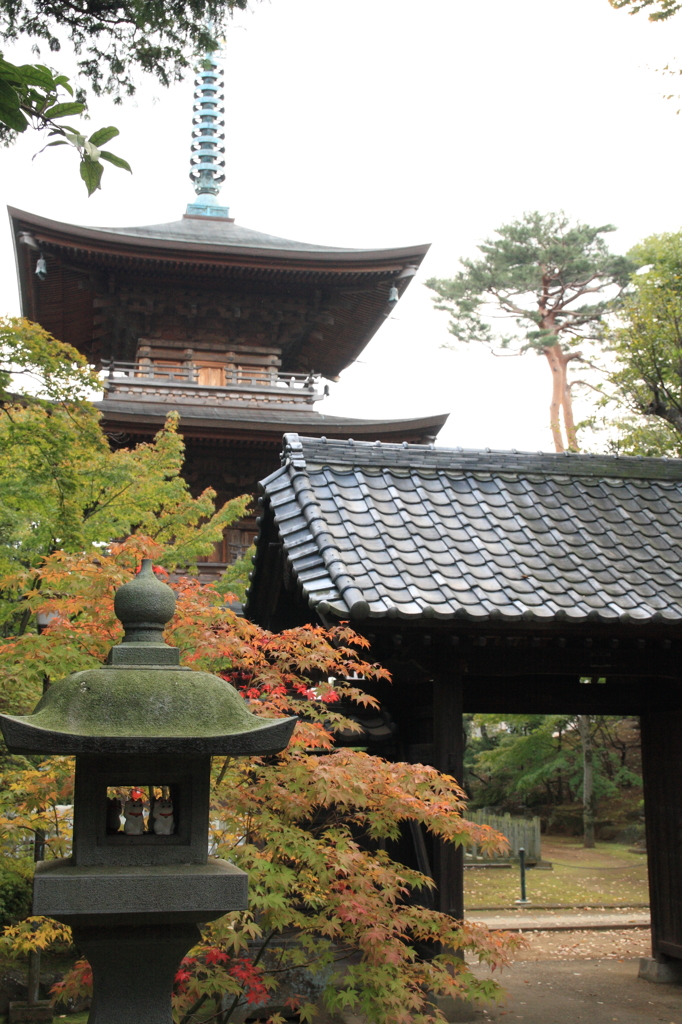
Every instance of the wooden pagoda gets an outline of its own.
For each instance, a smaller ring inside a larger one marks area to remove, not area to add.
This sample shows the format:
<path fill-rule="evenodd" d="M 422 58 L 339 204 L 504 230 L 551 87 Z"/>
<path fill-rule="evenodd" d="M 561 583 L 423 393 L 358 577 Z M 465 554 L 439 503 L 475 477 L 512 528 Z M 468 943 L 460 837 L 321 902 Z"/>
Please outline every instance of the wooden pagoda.
<path fill-rule="evenodd" d="M 421 442 L 438 434 L 446 415 L 392 421 L 336 417 L 318 413 L 314 406 L 324 397 L 324 377 L 334 380 L 353 362 L 388 315 L 416 271 L 428 247 L 424 245 L 387 251 L 337 250 L 279 239 L 240 227 L 228 219 L 189 215 L 174 223 L 126 229 L 92 229 L 65 224 L 11 209 L 24 314 L 79 350 L 104 373 L 103 426 L 115 444 L 126 445 L 149 439 L 160 429 L 169 410 L 178 410 L 187 449 L 185 474 L 195 494 L 211 485 L 221 501 L 256 489 L 257 480 L 277 467 L 283 432 L 298 431 L 317 436 Z M 216 572 L 244 552 L 255 534 L 253 519 L 228 532 L 211 565 Z"/>
<path fill-rule="evenodd" d="M 239 226 L 217 199 L 224 177 L 224 84 L 221 65 L 208 54 L 195 81 L 191 171 L 196 197 L 179 221 L 133 228 L 84 228 L 10 209 L 23 314 L 84 354 L 104 374 L 103 425 L 115 445 L 148 440 L 162 426 L 169 411 L 177 409 L 187 450 L 184 472 L 195 494 L 212 485 L 221 501 L 256 490 L 257 480 L 278 467 L 282 433 L 292 431 L 332 438 L 424 442 L 437 435 L 447 417 L 442 415 L 397 420 L 351 419 L 321 414 L 314 407 L 325 395 L 324 379 L 335 380 L 358 356 L 393 309 L 419 267 L 429 245 L 383 250 L 342 249 L 283 239 Z M 245 551 L 255 534 L 253 519 L 228 532 L 208 569 L 218 571 Z"/>
<path fill-rule="evenodd" d="M 682 460 L 439 449 L 434 446 L 355 443 L 286 436 L 282 468 L 262 482 L 262 513 L 255 571 L 245 613 L 266 628 L 279 629 L 311 621 L 328 625 L 345 620 L 372 641 L 370 657 L 392 670 L 393 684 L 376 691 L 397 727 L 381 754 L 395 759 L 427 763 L 462 779 L 464 712 L 640 715 L 654 957 L 641 968 L 650 980 L 682 981 L 682 716 L 680 705 L 682 638 Z M 434 847 L 421 867 L 437 881 L 441 910 L 463 916 L 462 860 L 449 848 Z"/>

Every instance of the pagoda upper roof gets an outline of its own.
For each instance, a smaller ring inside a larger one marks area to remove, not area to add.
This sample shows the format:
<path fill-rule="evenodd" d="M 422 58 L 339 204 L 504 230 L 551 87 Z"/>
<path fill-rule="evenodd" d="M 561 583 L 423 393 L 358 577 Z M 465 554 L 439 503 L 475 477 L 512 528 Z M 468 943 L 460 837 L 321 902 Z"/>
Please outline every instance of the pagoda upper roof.
<path fill-rule="evenodd" d="M 428 244 L 388 249 L 342 249 L 284 239 L 243 227 L 226 218 L 187 216 L 170 223 L 137 227 L 85 227 L 56 221 L 9 207 L 15 241 L 23 313 L 94 360 L 113 358 L 113 344 L 105 314 L 95 301 L 97 289 L 108 295 L 111 282 L 151 281 L 170 291 L 188 285 L 213 294 L 231 289 L 244 290 L 299 303 L 303 318 L 281 335 L 282 369 L 287 372 L 319 372 L 333 380 L 358 356 L 394 308 L 395 295 L 402 296 L 428 250 Z M 36 265 L 39 255 L 47 261 L 46 280 L 36 280 Z M 131 350 L 115 357 L 133 360 L 136 354 Z"/>
<path fill-rule="evenodd" d="M 250 266 L 270 264 L 270 269 L 319 270 L 356 273 L 381 273 L 404 266 L 418 266 L 429 248 L 429 244 L 387 249 L 350 249 L 300 242 L 263 233 L 239 225 L 228 219 L 186 216 L 179 220 L 162 224 L 134 227 L 87 227 L 60 222 L 8 207 L 9 216 L 17 229 L 34 229 L 37 242 L 70 248 L 86 249 L 104 259 L 125 254 L 131 259 L 165 259 L 200 265 L 221 263 L 226 267 L 244 263 L 244 256 Z"/>
<path fill-rule="evenodd" d="M 94 229 L 124 236 L 199 244 L 253 248 L 275 251 L 284 251 L 329 252 L 334 253 L 364 251 L 337 247 L 331 247 L 297 241 L 267 234 L 237 224 L 229 219 L 194 216 L 184 216 L 181 220 L 144 226 L 105 228 Z"/>

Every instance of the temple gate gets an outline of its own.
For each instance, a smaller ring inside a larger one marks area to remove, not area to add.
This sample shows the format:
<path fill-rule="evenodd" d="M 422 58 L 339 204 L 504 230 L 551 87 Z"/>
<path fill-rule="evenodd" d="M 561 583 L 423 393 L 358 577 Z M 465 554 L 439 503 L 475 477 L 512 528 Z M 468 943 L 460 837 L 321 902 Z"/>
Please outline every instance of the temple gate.
<path fill-rule="evenodd" d="M 654 980 L 682 979 L 682 715 L 680 707 L 682 624 L 682 461 L 585 455 L 451 450 L 419 445 L 371 444 L 286 435 L 282 468 L 262 481 L 262 513 L 254 576 L 245 612 L 259 624 L 275 630 L 311 621 L 332 624 L 345 620 L 372 642 L 371 657 L 392 670 L 394 682 L 376 692 L 398 727 L 387 757 L 432 765 L 461 779 L 463 767 L 463 712 L 639 715 L 641 722 L 654 958 L 644 972 Z M 461 851 L 437 845 L 429 853 L 441 910 L 463 916 L 463 868 Z"/>

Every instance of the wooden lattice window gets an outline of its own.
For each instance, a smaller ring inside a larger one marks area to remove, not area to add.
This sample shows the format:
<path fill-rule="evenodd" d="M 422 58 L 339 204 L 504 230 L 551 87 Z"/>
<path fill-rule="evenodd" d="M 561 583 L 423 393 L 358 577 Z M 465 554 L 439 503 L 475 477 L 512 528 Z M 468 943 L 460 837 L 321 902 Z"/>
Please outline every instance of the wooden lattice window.
<path fill-rule="evenodd" d="M 225 547 L 226 563 L 231 564 L 239 559 L 244 557 L 248 549 L 253 543 L 257 532 L 253 526 L 230 529 L 226 530 L 224 540 Z"/>
<path fill-rule="evenodd" d="M 212 554 L 198 560 L 201 562 L 224 564 L 231 564 L 244 556 L 256 537 L 257 529 L 253 524 L 246 523 L 236 527 L 226 529 L 221 540 L 215 546 Z"/>

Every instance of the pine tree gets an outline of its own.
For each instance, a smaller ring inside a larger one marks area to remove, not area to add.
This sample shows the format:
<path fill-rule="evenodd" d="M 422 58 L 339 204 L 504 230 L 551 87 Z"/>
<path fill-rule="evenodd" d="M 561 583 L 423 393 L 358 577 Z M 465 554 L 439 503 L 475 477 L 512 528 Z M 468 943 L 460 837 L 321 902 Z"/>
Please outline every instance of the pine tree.
<path fill-rule="evenodd" d="M 552 376 L 550 423 L 556 452 L 579 449 L 567 369 L 570 361 L 582 358 L 577 346 L 584 341 L 598 339 L 602 319 L 612 300 L 627 285 L 632 265 L 627 258 L 610 253 L 603 236 L 616 229 L 609 224 L 598 227 L 571 223 L 563 213 L 542 215 L 536 211 L 497 229 L 496 238 L 485 240 L 479 247 L 482 259 L 461 259 L 462 270 L 451 279 L 430 279 L 426 285 L 436 293 L 435 308 L 451 313 L 450 332 L 459 342 L 481 342 L 510 355 L 533 350 L 546 357 Z M 515 322 L 516 331 L 500 334 L 491 327 L 490 319 L 502 316 Z"/>

